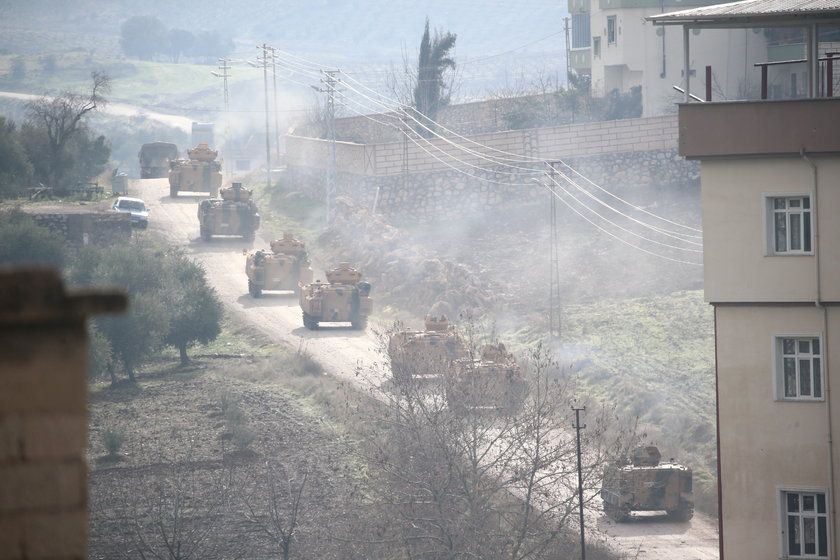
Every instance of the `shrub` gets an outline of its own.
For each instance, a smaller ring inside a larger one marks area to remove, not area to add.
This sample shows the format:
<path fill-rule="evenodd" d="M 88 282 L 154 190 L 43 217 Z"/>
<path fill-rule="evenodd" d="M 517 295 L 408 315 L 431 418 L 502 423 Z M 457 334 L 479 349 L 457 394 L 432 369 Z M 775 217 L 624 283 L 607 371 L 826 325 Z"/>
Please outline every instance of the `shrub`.
<path fill-rule="evenodd" d="M 125 434 L 123 431 L 109 428 L 104 431 L 102 438 L 104 446 L 107 452 L 109 457 L 117 457 L 125 441 Z"/>
<path fill-rule="evenodd" d="M 297 351 L 292 356 L 289 362 L 289 367 L 290 373 L 294 376 L 315 376 L 323 373 L 323 367 L 305 348 L 299 347 Z"/>

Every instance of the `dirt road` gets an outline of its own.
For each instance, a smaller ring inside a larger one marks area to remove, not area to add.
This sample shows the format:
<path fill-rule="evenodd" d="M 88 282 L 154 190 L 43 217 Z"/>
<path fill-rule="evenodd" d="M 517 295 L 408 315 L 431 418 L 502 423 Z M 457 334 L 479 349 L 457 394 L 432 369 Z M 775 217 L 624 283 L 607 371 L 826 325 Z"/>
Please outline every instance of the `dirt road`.
<path fill-rule="evenodd" d="M 252 244 L 236 239 L 221 239 L 206 244 L 198 236 L 197 203 L 200 197 L 183 196 L 172 200 L 168 195 L 168 182 L 164 179 L 134 181 L 131 192 L 144 199 L 150 208 L 150 228 L 159 231 L 177 244 L 184 246 L 192 256 L 204 264 L 211 282 L 230 311 L 242 317 L 273 339 L 285 341 L 295 347 L 302 345 L 322 363 L 330 374 L 361 382 L 355 374 L 357 368 L 372 365 L 378 358 L 376 351 L 377 343 L 369 328 L 365 333 L 346 328 L 324 328 L 317 331 L 308 331 L 302 325 L 301 312 L 295 297 L 269 294 L 254 300 L 247 293 L 243 250 L 269 247 L 267 241 L 259 237 Z M 649 516 L 634 518 L 631 522 L 616 524 L 603 517 L 599 518 L 595 527 L 589 527 L 591 537 L 605 540 L 631 558 L 641 560 L 716 560 L 718 556 L 717 522 L 704 515 L 698 513 L 690 523 L 663 522 L 661 518 Z"/>

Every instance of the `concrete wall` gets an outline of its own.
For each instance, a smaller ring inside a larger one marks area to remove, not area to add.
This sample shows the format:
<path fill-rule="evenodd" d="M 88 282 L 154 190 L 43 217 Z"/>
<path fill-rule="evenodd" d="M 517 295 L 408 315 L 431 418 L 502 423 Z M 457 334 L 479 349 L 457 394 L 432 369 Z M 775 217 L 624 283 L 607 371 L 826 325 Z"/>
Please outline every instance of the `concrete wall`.
<path fill-rule="evenodd" d="M 799 157 L 780 158 L 703 160 L 702 165 L 702 204 L 704 239 L 705 297 L 710 302 L 780 302 L 817 300 L 815 255 L 772 255 L 767 248 L 768 236 L 766 194 L 809 194 L 814 201 L 812 168 Z M 837 218 L 840 207 L 840 157 L 814 157 L 813 161 L 818 165 L 819 199 L 815 206 L 818 216 L 820 237 L 821 299 L 840 303 L 840 243 L 840 222 Z"/>
<path fill-rule="evenodd" d="M 87 507 L 87 470 L 84 454 L 87 443 L 87 333 L 84 322 L 85 315 L 91 311 L 124 308 L 126 302 L 122 296 L 99 300 L 95 297 L 73 298 L 65 294 L 57 273 L 43 270 L 16 272 L 0 269 L 0 557 L 5 560 L 62 559 L 86 559 Z"/>
<path fill-rule="evenodd" d="M 780 490 L 798 488 L 822 491 L 829 497 L 828 440 L 829 436 L 825 401 L 807 402 L 780 401 L 775 399 L 775 361 L 772 344 L 774 336 L 795 335 L 822 336 L 824 373 L 832 384 L 840 383 L 836 364 L 840 364 L 840 307 L 827 308 L 830 337 L 826 339 L 822 310 L 810 305 L 796 306 L 716 306 L 717 322 L 716 343 L 717 347 L 720 419 L 720 453 L 723 489 L 724 549 L 726 558 L 750 560 L 782 557 L 781 542 L 782 536 Z M 835 434 L 840 427 L 840 419 L 835 414 L 832 429 Z M 835 447 L 834 462 L 840 468 L 840 458 Z M 831 406 L 836 409 L 840 400 L 834 396 Z M 840 483 L 835 472 L 834 485 Z"/>

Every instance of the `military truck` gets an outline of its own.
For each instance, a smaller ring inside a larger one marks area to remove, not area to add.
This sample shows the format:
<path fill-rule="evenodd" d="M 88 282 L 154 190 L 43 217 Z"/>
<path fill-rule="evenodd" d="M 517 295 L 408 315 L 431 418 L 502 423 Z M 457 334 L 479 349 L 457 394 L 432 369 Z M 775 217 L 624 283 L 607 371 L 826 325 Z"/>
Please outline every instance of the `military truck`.
<path fill-rule="evenodd" d="M 448 408 L 459 414 L 485 411 L 493 413 L 502 413 L 513 412 L 522 406 L 526 393 L 526 384 L 524 376 L 513 355 L 509 353 L 502 343 L 483 345 L 478 357 L 472 356 L 456 360 L 445 378 L 445 392 Z"/>
<path fill-rule="evenodd" d="M 170 169 L 171 162 L 178 159 L 178 150 L 175 144 L 164 142 L 154 142 L 143 144 L 138 155 L 140 163 L 141 175 L 141 179 L 167 177 Z"/>
<path fill-rule="evenodd" d="M 401 385 L 414 381 L 434 379 L 443 379 L 455 360 L 465 358 L 468 354 L 466 345 L 450 324 L 446 316 L 426 316 L 425 321 L 425 330 L 400 330 L 392 334 L 389 339 L 388 352 L 392 373 L 396 383 Z"/>
<path fill-rule="evenodd" d="M 260 224 L 260 216 L 257 208 L 252 199 L 252 191 L 243 187 L 241 183 L 233 183 L 231 187 L 220 189 L 220 197 L 202 200 L 198 207 L 198 218 L 200 226 L 200 235 L 203 240 L 208 241 L 215 235 L 240 236 L 250 241 L 255 238 L 255 233 Z"/>
<path fill-rule="evenodd" d="M 634 511 L 665 511 L 670 518 L 679 521 L 686 521 L 692 518 L 694 509 L 692 472 L 690 468 L 674 462 L 661 462 L 661 454 L 656 446 L 646 446 L 635 449 L 630 462 L 625 458 L 605 469 L 603 483 L 600 493 L 603 501 L 605 515 L 619 522 L 628 520 Z"/>
<path fill-rule="evenodd" d="M 222 183 L 221 164 L 216 159 L 218 152 L 210 149 L 206 143 L 202 143 L 187 151 L 188 159 L 179 159 L 170 163 L 169 179 L 170 189 L 170 196 L 173 198 L 178 196 L 179 191 L 198 192 L 207 192 L 212 197 L 217 196 Z"/>
<path fill-rule="evenodd" d="M 368 316 L 372 313 L 371 285 L 367 282 L 362 281 L 362 274 L 348 263 L 340 263 L 337 267 L 326 273 L 326 284 L 319 280 L 305 286 L 300 290 L 299 301 L 302 309 L 304 326 L 308 329 L 316 330 L 321 322 L 349 322 L 354 329 L 362 330 L 366 328 Z"/>
<path fill-rule="evenodd" d="M 248 280 L 248 290 L 250 295 L 255 298 L 261 297 L 263 291 L 291 291 L 297 295 L 301 285 L 307 285 L 313 282 L 313 273 L 305 246 L 303 242 L 295 238 L 293 234 L 286 232 L 281 239 L 275 240 L 270 243 L 271 251 L 259 250 L 247 256 L 245 269 Z"/>

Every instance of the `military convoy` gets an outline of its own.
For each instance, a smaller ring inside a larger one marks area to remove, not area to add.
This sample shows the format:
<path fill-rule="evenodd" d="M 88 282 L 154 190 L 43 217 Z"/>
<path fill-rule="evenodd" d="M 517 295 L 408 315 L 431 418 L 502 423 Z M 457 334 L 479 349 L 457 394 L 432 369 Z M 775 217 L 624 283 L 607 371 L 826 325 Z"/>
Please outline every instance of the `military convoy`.
<path fill-rule="evenodd" d="M 641 511 L 665 511 L 670 518 L 679 521 L 686 521 L 692 518 L 694 509 L 692 470 L 688 467 L 672 462 L 661 462 L 661 455 L 657 447 L 651 446 L 635 448 L 631 462 L 625 459 L 605 469 L 603 483 L 600 493 L 603 502 L 605 515 L 619 522 L 628 520 L 632 512 Z"/>
<path fill-rule="evenodd" d="M 212 197 L 217 196 L 222 184 L 221 164 L 216 159 L 218 152 L 209 148 L 206 143 L 200 143 L 194 148 L 187 151 L 188 159 L 178 159 L 170 163 L 169 177 L 170 195 L 173 199 L 178 196 L 179 191 L 196 192 L 207 192 Z"/>
<path fill-rule="evenodd" d="M 198 216 L 201 238 L 206 241 L 211 240 L 213 236 L 221 235 L 230 236 L 240 236 L 249 241 L 253 240 L 260 223 L 260 215 L 252 197 L 252 191 L 243 187 L 241 183 L 234 182 L 231 187 L 220 189 L 219 197 L 202 200 L 198 207 Z"/>
<path fill-rule="evenodd" d="M 362 274 L 347 263 L 340 263 L 339 266 L 326 273 L 326 282 L 317 281 L 301 287 L 299 301 L 303 314 L 303 324 L 307 329 L 316 330 L 321 322 L 349 322 L 353 329 L 362 330 L 366 328 L 368 317 L 372 311 L 371 285 L 367 282 L 362 281 Z"/>
<path fill-rule="evenodd" d="M 178 160 L 178 148 L 174 143 L 161 142 L 144 143 L 138 155 L 139 159 L 141 174 L 141 179 L 167 177 L 172 162 Z"/>
<path fill-rule="evenodd" d="M 526 382 L 522 371 L 513 356 L 502 343 L 484 345 L 477 357 L 472 356 L 454 361 L 452 368 L 445 378 L 445 393 L 448 407 L 456 413 L 485 412 L 498 413 L 507 413 L 514 412 L 522 406 L 526 395 Z"/>
<path fill-rule="evenodd" d="M 261 297 L 263 291 L 290 291 L 297 295 L 301 285 L 307 285 L 313 282 L 313 273 L 304 243 L 287 232 L 281 238 L 270 243 L 270 251 L 262 250 L 255 251 L 247 256 L 245 269 L 248 280 L 248 290 L 250 295 L 255 298 Z"/>

